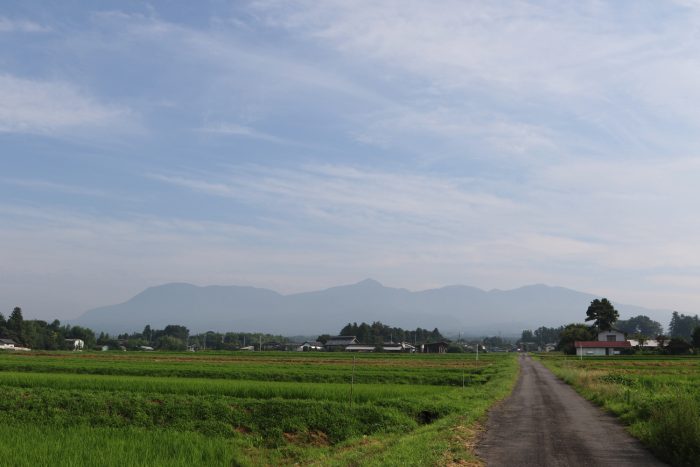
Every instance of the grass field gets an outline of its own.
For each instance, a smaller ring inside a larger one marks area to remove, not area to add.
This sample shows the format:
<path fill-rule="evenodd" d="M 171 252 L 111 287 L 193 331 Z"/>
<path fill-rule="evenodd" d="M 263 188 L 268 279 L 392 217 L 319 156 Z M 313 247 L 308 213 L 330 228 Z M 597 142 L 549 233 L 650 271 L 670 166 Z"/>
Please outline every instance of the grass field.
<path fill-rule="evenodd" d="M 643 356 L 585 357 L 582 361 L 577 358 L 558 355 L 541 355 L 540 360 L 558 376 L 570 384 L 583 395 L 620 417 L 628 426 L 630 432 L 648 446 L 660 458 L 676 466 L 700 466 L 700 357 Z"/>
<path fill-rule="evenodd" d="M 507 354 L 481 356 L 478 363 L 468 354 L 428 355 L 365 354 L 356 356 L 340 353 L 51 353 L 0 353 L 0 409 L 4 422 L 0 427 L 0 452 L 15 465 L 186 465 L 442 465 L 474 460 L 468 446 L 473 441 L 474 425 L 493 402 L 508 395 L 517 374 L 517 359 Z"/>

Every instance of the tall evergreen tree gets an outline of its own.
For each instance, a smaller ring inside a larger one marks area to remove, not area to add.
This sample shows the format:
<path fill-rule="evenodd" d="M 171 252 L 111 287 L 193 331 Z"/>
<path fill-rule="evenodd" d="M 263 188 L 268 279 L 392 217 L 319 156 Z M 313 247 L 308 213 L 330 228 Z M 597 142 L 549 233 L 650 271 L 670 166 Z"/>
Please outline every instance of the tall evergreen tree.
<path fill-rule="evenodd" d="M 17 333 L 21 333 L 23 321 L 22 311 L 20 307 L 15 307 L 12 312 L 7 322 L 7 328 L 11 331 Z"/>
<path fill-rule="evenodd" d="M 674 310 L 669 326 L 669 332 L 671 337 L 683 339 L 689 341 L 691 337 L 691 334 L 696 326 L 700 326 L 700 320 L 697 315 L 693 316 L 681 314 Z"/>
<path fill-rule="evenodd" d="M 607 331 L 611 330 L 613 325 L 617 320 L 619 316 L 618 312 L 607 298 L 593 300 L 586 313 L 587 317 L 584 321 L 593 321 L 597 329 L 601 331 Z"/>

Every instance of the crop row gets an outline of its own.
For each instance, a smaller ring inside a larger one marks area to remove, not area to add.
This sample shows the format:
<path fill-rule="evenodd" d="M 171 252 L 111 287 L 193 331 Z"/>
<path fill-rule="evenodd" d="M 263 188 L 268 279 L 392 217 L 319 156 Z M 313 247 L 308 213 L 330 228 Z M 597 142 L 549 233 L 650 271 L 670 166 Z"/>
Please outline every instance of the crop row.
<path fill-rule="evenodd" d="M 244 398 L 267 399 L 275 398 L 292 399 L 315 399 L 339 401 L 350 401 L 351 383 L 328 383 L 324 384 L 300 382 L 266 382 L 242 380 L 214 380 L 198 378 L 183 378 L 99 375 L 10 372 L 0 372 L 0 386 L 5 387 L 34 388 L 47 388 L 59 390 L 114 391 L 127 391 L 133 393 L 148 393 L 202 395 L 214 395 Z M 435 399 L 454 392 L 455 388 L 439 390 L 434 386 L 422 385 L 394 385 L 352 384 L 352 401 L 357 402 L 384 401 L 392 399 L 408 400 L 427 397 Z M 464 384 L 468 387 L 471 383 L 467 377 Z"/>
<path fill-rule="evenodd" d="M 421 423 L 429 423 L 460 408 L 468 398 L 464 397 L 438 401 L 426 396 L 411 399 L 395 398 L 372 402 L 355 402 L 320 399 L 286 399 L 275 397 L 266 399 L 201 395 L 115 391 L 64 390 L 53 388 L 27 388 L 0 386 L 0 411 L 5 421 L 19 421 L 61 426 L 72 424 L 115 427 L 134 426 L 148 428 L 167 428 L 182 431 L 192 431 L 210 435 L 235 436 L 242 434 L 253 434 L 257 443 L 263 443 L 268 446 L 282 444 L 284 434 L 307 434 L 311 432 L 323 433 L 330 443 L 336 443 L 349 437 L 384 432 L 408 431 Z"/>
<path fill-rule="evenodd" d="M 424 368 L 404 367 L 399 365 L 383 367 L 363 365 L 364 361 L 358 361 L 355 369 L 347 365 L 298 365 L 261 361 L 246 364 L 232 363 L 175 362 L 133 361 L 127 360 L 115 362 L 87 359 L 32 359 L 24 357 L 21 358 L 0 358 L 0 371 L 108 375 L 133 376 L 145 376 L 272 381 L 286 381 L 328 383 L 338 383 L 347 382 L 353 373 L 356 381 L 364 383 L 407 384 L 462 386 L 463 373 L 470 383 L 485 383 L 494 374 L 501 371 L 495 363 L 484 363 L 479 366 L 453 366 Z"/>
<path fill-rule="evenodd" d="M 320 464 L 357 464 L 416 463 L 427 466 L 443 462 L 442 453 L 463 450 L 462 442 L 449 436 L 456 424 L 473 423 L 496 398 L 503 397 L 514 381 L 517 365 L 510 355 L 483 359 L 479 363 L 454 356 L 393 356 L 384 359 L 375 356 L 317 355 L 284 360 L 276 355 L 255 354 L 239 359 L 216 355 L 191 359 L 188 354 L 85 354 L 0 354 L 0 409 L 6 429 L 0 429 L 0 448 L 16 445 L 32 452 L 22 457 L 30 466 L 35 452 L 47 452 L 59 445 L 70 445 L 78 454 L 61 452 L 63 465 L 92 463 L 111 466 L 88 451 L 95 448 L 135 465 L 151 465 L 137 454 L 167 459 L 169 465 L 206 464 L 211 465 L 284 464 L 309 463 L 321 458 Z M 188 445 L 180 448 L 169 439 L 177 439 Z M 24 431 L 20 440 L 13 430 Z M 85 434 L 85 443 L 75 443 Z M 354 361 L 354 383 L 351 387 Z M 201 447 L 201 460 L 196 454 Z"/>

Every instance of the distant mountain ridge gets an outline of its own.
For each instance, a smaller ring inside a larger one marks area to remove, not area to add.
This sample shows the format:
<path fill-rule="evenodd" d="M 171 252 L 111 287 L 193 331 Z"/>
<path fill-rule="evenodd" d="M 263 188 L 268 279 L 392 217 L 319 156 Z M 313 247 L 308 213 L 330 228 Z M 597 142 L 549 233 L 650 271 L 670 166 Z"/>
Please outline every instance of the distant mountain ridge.
<path fill-rule="evenodd" d="M 370 278 L 354 284 L 338 286 L 318 291 L 283 295 L 269 289 L 241 286 L 197 286 L 185 283 L 170 283 L 149 288 L 124 303 L 97 308 L 86 312 L 71 323 L 110 333 L 140 331 L 147 324 L 159 329 L 169 324 L 183 324 L 196 333 L 209 330 L 250 332 L 259 331 L 285 335 L 307 335 L 336 332 L 349 322 L 376 321 L 409 329 L 438 327 L 442 332 L 461 332 L 465 334 L 519 334 L 521 330 L 544 326 L 555 326 L 584 320 L 586 310 L 591 301 L 599 296 L 569 289 L 538 284 L 507 290 L 485 291 L 471 286 L 455 285 L 415 292 L 404 289 L 387 287 Z M 666 325 L 671 316 L 669 311 L 648 309 L 636 306 L 614 303 L 623 318 L 644 314 Z"/>

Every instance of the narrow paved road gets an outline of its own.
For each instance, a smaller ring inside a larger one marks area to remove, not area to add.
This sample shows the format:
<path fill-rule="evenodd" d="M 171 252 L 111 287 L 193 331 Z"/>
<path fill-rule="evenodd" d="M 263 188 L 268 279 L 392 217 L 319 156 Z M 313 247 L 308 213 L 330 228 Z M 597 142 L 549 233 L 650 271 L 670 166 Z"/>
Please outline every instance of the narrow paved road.
<path fill-rule="evenodd" d="M 512 395 L 490 412 L 485 433 L 477 448 L 478 455 L 486 461 L 488 467 L 540 466 L 544 467 L 571 466 L 595 467 L 599 466 L 632 467 L 661 466 L 666 465 L 655 459 L 636 439 L 629 435 L 618 421 L 578 395 L 573 389 L 558 379 L 540 363 L 532 360 L 529 356 L 520 355 L 521 376 Z"/>

